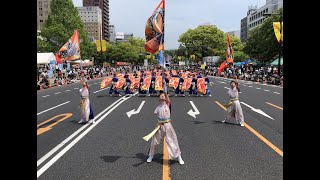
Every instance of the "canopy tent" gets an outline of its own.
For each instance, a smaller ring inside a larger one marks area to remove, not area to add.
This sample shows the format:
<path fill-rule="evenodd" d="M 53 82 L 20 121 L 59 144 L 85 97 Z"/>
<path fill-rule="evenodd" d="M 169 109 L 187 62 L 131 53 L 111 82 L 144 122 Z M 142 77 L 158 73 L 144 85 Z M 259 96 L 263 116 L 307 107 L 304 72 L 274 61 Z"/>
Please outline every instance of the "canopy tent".
<path fill-rule="evenodd" d="M 253 60 L 249 59 L 243 62 L 238 62 L 234 64 L 237 66 L 239 66 L 247 64 L 253 62 L 251 61 Z"/>
<path fill-rule="evenodd" d="M 278 64 L 279 58 L 275 59 L 272 63 L 271 61 L 270 65 L 275 66 L 279 65 Z M 280 65 L 283 65 L 283 58 L 280 58 Z"/>
<path fill-rule="evenodd" d="M 37 53 L 37 64 L 49 64 L 51 60 L 52 62 L 53 60 L 56 61 L 55 55 L 52 53 Z"/>

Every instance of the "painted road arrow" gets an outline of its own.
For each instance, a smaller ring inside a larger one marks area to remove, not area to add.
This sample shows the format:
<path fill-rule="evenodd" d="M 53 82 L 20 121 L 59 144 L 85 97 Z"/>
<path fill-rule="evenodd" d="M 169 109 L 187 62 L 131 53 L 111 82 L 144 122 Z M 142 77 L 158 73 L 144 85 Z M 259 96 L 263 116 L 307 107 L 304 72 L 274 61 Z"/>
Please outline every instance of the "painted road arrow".
<path fill-rule="evenodd" d="M 193 117 L 196 118 L 196 115 L 200 114 L 200 113 L 197 108 L 194 104 L 193 101 L 189 101 L 195 111 L 194 112 L 191 108 L 188 113 L 188 114 Z"/>
<path fill-rule="evenodd" d="M 210 86 L 211 86 L 215 83 L 212 82 L 210 82 Z"/>
<path fill-rule="evenodd" d="M 274 119 L 265 113 L 261 110 L 260 109 L 256 109 L 247 104 L 243 102 L 241 102 L 241 103 L 250 108 L 251 108 L 251 110 L 258 113 L 271 119 L 274 120 Z"/>
<path fill-rule="evenodd" d="M 145 102 L 146 101 L 142 101 L 142 102 L 136 111 L 135 109 L 134 109 L 126 113 L 129 118 L 134 114 L 138 114 L 140 111 Z"/>

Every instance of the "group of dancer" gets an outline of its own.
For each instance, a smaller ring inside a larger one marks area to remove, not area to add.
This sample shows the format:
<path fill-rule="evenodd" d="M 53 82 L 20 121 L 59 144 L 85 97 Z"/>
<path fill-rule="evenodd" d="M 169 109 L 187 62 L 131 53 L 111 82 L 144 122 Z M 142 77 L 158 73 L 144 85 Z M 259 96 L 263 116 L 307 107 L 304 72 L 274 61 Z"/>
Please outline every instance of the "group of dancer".
<path fill-rule="evenodd" d="M 156 77 L 156 72 L 153 72 L 151 79 L 151 83 L 148 89 L 150 94 L 154 94 L 159 88 L 159 82 L 163 83 L 162 89 L 159 90 L 159 104 L 154 113 L 157 117 L 157 124 L 155 129 L 149 134 L 142 138 L 147 141 L 151 138 L 151 143 L 148 154 L 149 156 L 147 160 L 148 163 L 152 162 L 157 146 L 159 145 L 164 137 L 167 145 L 169 157 L 170 160 L 178 159 L 179 164 L 183 165 L 184 163 L 182 158 L 177 136 L 171 122 L 170 113 L 171 115 L 171 103 L 168 91 L 170 82 L 166 72 L 164 75 L 163 81 L 159 81 L 160 76 Z M 238 82 L 233 79 L 230 83 L 231 88 L 227 92 L 231 101 L 224 106 L 227 108 L 227 114 L 222 123 L 236 121 L 240 126 L 244 126 L 244 118 L 241 106 L 239 100 L 239 96 L 240 88 Z M 78 123 L 89 122 L 94 123 L 93 114 L 89 98 L 89 87 L 87 81 L 82 74 L 81 82 L 84 88 L 80 89 L 81 101 L 80 105 L 81 111 L 81 119 Z M 135 80 L 139 74 L 134 74 L 133 84 L 127 73 L 124 75 L 125 81 L 124 86 L 121 88 L 126 91 L 126 94 L 132 94 L 132 87 L 138 87 L 141 94 L 147 94 L 145 81 L 147 74 L 142 72 L 142 74 L 138 84 L 141 86 L 136 86 Z M 196 74 L 191 74 L 192 80 L 191 86 L 189 90 L 189 94 L 197 94 L 197 81 L 203 77 L 200 72 L 196 78 Z M 113 82 L 109 93 L 115 92 L 115 94 L 120 94 L 118 90 L 120 87 L 116 73 L 111 81 Z M 182 73 L 178 73 L 179 81 L 179 90 L 175 89 L 176 94 L 183 94 L 184 79 L 182 77 Z M 206 86 L 206 91 L 202 94 L 210 94 Z M 170 72 L 171 79 L 175 77 L 171 71 Z M 102 85 L 109 84 L 106 82 L 102 82 Z M 210 82 L 208 78 L 205 82 Z M 187 78 L 190 77 L 188 73 Z M 161 73 L 157 75 L 162 75 Z"/>
<path fill-rule="evenodd" d="M 208 88 L 210 81 L 207 74 L 204 74 L 200 72 L 196 72 L 182 71 L 178 72 L 175 70 L 169 71 L 156 70 L 152 71 L 139 71 L 132 73 L 113 73 L 113 78 L 108 77 L 104 79 L 101 85 L 101 89 L 102 88 L 106 87 L 109 83 L 113 83 L 109 91 L 110 95 L 114 94 L 121 97 L 120 90 L 124 90 L 126 95 L 133 95 L 133 90 L 137 90 L 139 92 L 139 96 L 159 95 L 161 90 L 165 90 L 167 92 L 171 90 L 174 91 L 176 96 L 185 96 L 185 91 L 189 93 L 189 96 L 201 96 L 206 95 L 211 96 L 210 89 Z"/>

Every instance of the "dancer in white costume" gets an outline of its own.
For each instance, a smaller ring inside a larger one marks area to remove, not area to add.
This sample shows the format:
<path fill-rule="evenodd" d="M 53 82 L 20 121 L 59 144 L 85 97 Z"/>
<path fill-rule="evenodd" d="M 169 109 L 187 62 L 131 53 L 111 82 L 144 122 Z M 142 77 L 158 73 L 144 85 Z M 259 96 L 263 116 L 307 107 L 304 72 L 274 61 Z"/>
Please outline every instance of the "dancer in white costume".
<path fill-rule="evenodd" d="M 181 152 L 179 146 L 177 137 L 173 127 L 171 123 L 170 122 L 170 108 L 169 110 L 170 101 L 168 95 L 164 93 L 161 93 L 159 101 L 160 101 L 160 105 L 155 109 L 154 114 L 158 116 L 158 125 L 160 125 L 160 127 L 152 138 L 151 145 L 149 152 L 149 157 L 146 162 L 151 162 L 155 153 L 156 146 L 160 144 L 163 137 L 165 134 L 165 138 L 167 145 L 168 149 L 169 159 L 174 159 L 178 158 L 178 160 L 181 165 L 185 163 L 184 162 L 181 157 Z"/>
<path fill-rule="evenodd" d="M 81 120 L 77 123 L 82 123 L 87 122 L 89 121 L 90 109 L 90 103 L 89 96 L 88 83 L 86 82 L 82 82 L 83 88 L 80 89 L 80 93 L 81 99 L 80 104 L 81 116 Z M 94 123 L 94 120 L 92 120 L 92 123 Z"/>
<path fill-rule="evenodd" d="M 227 114 L 226 118 L 222 122 L 230 121 L 235 119 L 235 120 L 240 126 L 244 126 L 244 118 L 242 109 L 240 103 L 239 98 L 239 94 L 240 90 L 239 85 L 237 82 L 232 80 L 230 83 L 231 89 L 227 90 L 229 91 L 227 92 L 230 98 L 230 102 L 226 105 L 225 105 L 227 109 Z"/>

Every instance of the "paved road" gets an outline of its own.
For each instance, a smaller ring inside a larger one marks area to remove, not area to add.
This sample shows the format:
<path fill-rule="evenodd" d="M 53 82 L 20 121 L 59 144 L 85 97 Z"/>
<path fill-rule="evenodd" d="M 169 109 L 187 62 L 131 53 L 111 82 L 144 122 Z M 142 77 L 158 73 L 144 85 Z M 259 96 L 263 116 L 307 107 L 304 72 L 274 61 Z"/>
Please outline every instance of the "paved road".
<path fill-rule="evenodd" d="M 185 165 L 180 165 L 177 161 L 171 160 L 168 165 L 163 161 L 166 157 L 162 145 L 159 146 L 153 162 L 146 163 L 147 155 L 150 144 L 141 138 L 152 130 L 157 122 L 153 112 L 159 102 L 157 97 L 111 97 L 106 95 L 109 89 L 100 90 L 101 79 L 89 81 L 90 87 L 90 98 L 97 122 L 92 125 L 82 125 L 76 124 L 80 117 L 78 106 L 80 83 L 38 91 L 38 113 L 37 117 L 38 131 L 38 145 L 37 149 L 38 159 L 38 179 L 71 179 L 156 179 L 204 179 L 283 179 L 283 160 L 282 156 L 283 146 L 283 92 L 282 88 L 246 82 L 240 82 L 241 91 L 240 99 L 245 119 L 245 127 L 219 122 L 224 119 L 226 111 L 219 105 L 228 102 L 227 90 L 231 81 L 223 78 L 210 78 L 212 97 L 171 97 L 172 105 L 171 120 L 177 134 Z M 143 103 L 140 113 L 129 116 L 125 113 L 137 108 Z M 193 103 L 200 113 L 194 117 L 188 114 L 190 110 L 195 111 L 192 105 Z"/>

